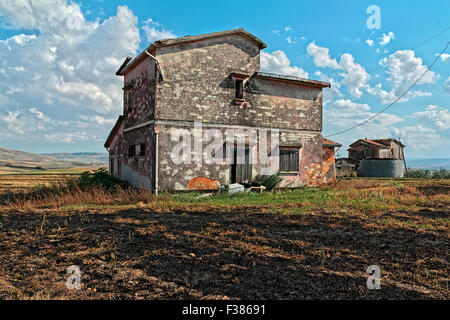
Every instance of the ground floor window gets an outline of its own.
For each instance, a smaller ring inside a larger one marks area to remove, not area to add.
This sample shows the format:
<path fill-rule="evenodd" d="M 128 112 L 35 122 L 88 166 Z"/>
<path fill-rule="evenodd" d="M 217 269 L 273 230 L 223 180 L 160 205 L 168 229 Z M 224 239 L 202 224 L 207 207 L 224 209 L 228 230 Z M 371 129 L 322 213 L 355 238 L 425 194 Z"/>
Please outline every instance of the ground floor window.
<path fill-rule="evenodd" d="M 299 149 L 289 148 L 280 148 L 280 171 L 283 172 L 299 172 Z"/>

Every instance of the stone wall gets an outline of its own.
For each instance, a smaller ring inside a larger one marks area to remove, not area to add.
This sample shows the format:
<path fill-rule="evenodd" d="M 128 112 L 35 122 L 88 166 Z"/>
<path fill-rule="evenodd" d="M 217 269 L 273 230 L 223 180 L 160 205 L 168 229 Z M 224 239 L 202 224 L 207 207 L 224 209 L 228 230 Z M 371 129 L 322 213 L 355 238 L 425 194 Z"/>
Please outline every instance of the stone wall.
<path fill-rule="evenodd" d="M 156 85 L 155 83 L 156 69 L 154 60 L 147 58 L 127 73 L 124 78 L 124 92 L 123 96 L 125 123 L 125 128 L 127 128 L 147 122 L 155 118 L 155 95 Z"/>
<path fill-rule="evenodd" d="M 164 81 L 157 84 L 157 93 L 156 118 L 185 121 L 200 121 L 211 123 L 296 129 L 320 131 L 322 126 L 322 98 L 321 89 L 298 84 L 264 79 L 252 76 L 259 71 L 259 50 L 258 45 L 237 35 L 211 39 L 205 41 L 160 48 L 156 51 L 156 55 L 161 64 L 165 77 Z M 244 103 L 236 103 L 234 81 L 231 76 L 234 71 L 251 76 L 245 84 L 244 89 Z"/>
<path fill-rule="evenodd" d="M 194 126 L 189 124 L 181 125 L 172 124 L 158 125 L 159 131 L 159 150 L 158 155 L 159 171 L 159 186 L 160 190 L 186 190 L 192 179 L 204 177 L 219 181 L 222 185 L 230 184 L 231 180 L 231 165 L 225 162 L 226 151 L 222 151 L 223 159 L 223 163 L 217 163 L 207 164 L 202 157 L 200 163 L 196 163 L 196 156 L 193 139 L 194 133 Z M 292 146 L 297 145 L 300 151 L 299 164 L 299 174 L 281 174 L 284 180 L 279 187 L 298 187 L 306 184 L 313 185 L 317 185 L 321 175 L 321 137 L 320 133 L 286 132 L 280 130 L 280 146 Z M 180 152 L 174 152 L 175 148 L 182 140 L 181 136 L 186 133 L 191 137 L 190 142 L 190 160 L 185 163 L 181 161 Z M 254 179 L 261 171 L 261 165 L 258 160 L 259 148 L 258 142 L 255 144 L 247 144 L 251 151 L 256 162 L 252 166 L 252 178 Z M 204 136 L 206 130 L 214 129 L 219 131 L 225 139 L 227 130 L 233 130 L 233 127 L 218 127 L 211 126 L 207 127 L 203 127 L 202 136 Z M 205 151 L 207 146 L 212 142 L 203 140 L 202 143 L 202 150 Z M 257 140 L 259 141 L 260 130 L 256 130 Z M 172 157 L 172 153 L 180 163 L 176 163 Z M 248 141 L 248 140 L 236 138 L 234 141 Z M 178 137 L 174 142 L 172 136 Z M 276 158 L 277 166 L 280 160 Z"/>
<path fill-rule="evenodd" d="M 154 165 L 155 150 L 154 149 L 155 143 L 154 130 L 153 126 L 147 126 L 133 130 L 124 132 L 122 142 L 122 163 L 121 161 L 122 178 L 134 186 L 143 187 L 150 189 L 153 189 Z M 140 156 L 138 152 L 134 157 L 128 157 L 128 149 L 130 145 L 139 145 L 141 144 L 145 144 L 145 156 Z"/>

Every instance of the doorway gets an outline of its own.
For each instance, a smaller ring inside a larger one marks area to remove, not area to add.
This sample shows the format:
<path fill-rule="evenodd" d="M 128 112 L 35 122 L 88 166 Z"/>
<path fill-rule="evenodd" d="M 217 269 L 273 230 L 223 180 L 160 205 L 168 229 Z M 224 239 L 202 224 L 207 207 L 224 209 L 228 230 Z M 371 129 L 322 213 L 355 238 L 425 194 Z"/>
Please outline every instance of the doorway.
<path fill-rule="evenodd" d="M 245 159 L 244 163 L 239 164 L 237 163 L 238 155 L 238 150 L 234 148 L 233 162 L 231 165 L 231 183 L 235 183 L 250 182 L 251 184 L 252 178 L 252 165 L 250 162 L 250 149 L 245 147 L 244 152 L 244 159 Z"/>

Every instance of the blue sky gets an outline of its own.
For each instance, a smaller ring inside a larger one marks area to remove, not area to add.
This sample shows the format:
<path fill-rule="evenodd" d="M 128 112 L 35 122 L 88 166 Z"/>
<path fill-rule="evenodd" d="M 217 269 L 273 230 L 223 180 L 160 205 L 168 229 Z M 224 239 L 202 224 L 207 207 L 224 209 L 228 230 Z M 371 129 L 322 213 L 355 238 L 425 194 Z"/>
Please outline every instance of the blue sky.
<path fill-rule="evenodd" d="M 126 56 L 134 56 L 151 42 L 157 39 L 199 34 L 242 27 L 259 37 L 269 46 L 261 54 L 261 65 L 264 71 L 293 75 L 332 82 L 332 88 L 324 91 L 324 136 L 341 131 L 365 120 L 384 108 L 411 85 L 427 68 L 450 39 L 450 1 L 444 1 L 259 1 L 234 2 L 222 1 L 81 1 L 41 0 L 37 1 L 0 1 L 0 147 L 39 152 L 103 151 L 103 143 L 121 110 L 121 79 L 113 75 Z M 397 104 L 368 124 L 351 131 L 329 138 L 344 144 L 340 155 L 345 156 L 348 144 L 359 138 L 400 137 L 407 146 L 405 152 L 407 157 L 449 157 L 450 129 L 450 48 L 416 87 Z M 380 29 L 369 29 L 366 22 L 370 15 L 366 11 L 370 5 L 378 5 L 381 14 Z M 443 30 L 448 30 L 417 48 L 414 47 Z"/>

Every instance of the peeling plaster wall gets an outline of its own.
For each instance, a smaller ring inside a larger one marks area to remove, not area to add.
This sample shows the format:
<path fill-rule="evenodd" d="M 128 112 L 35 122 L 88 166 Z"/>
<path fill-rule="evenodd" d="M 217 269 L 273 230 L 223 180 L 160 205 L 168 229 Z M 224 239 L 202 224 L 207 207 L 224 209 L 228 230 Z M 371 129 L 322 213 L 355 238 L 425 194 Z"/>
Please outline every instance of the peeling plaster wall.
<path fill-rule="evenodd" d="M 198 177 L 206 177 L 214 180 L 218 180 L 221 184 L 230 184 L 231 179 L 230 164 L 225 163 L 219 164 L 206 164 L 202 157 L 202 164 L 195 164 L 194 141 L 191 139 L 190 153 L 191 161 L 187 163 L 176 164 L 171 157 L 172 150 L 181 140 L 172 141 L 171 135 L 176 130 L 187 130 L 193 138 L 194 134 L 194 126 L 184 125 L 177 126 L 173 125 L 160 125 L 159 142 L 159 186 L 160 190 L 186 190 L 191 179 Z M 322 138 L 320 133 L 284 132 L 280 131 L 280 144 L 286 146 L 297 145 L 301 143 L 299 165 L 300 170 L 299 174 L 282 174 L 284 180 L 279 187 L 298 187 L 305 184 L 312 185 L 317 185 L 321 177 L 321 144 Z M 260 171 L 261 166 L 258 162 L 252 165 L 252 177 L 255 178 Z M 216 129 L 220 131 L 225 139 L 226 133 L 230 128 L 216 127 L 211 127 L 207 128 L 203 127 L 203 135 L 206 129 Z M 259 148 L 258 144 L 251 146 L 251 150 L 254 155 L 254 159 L 258 159 Z M 203 141 L 202 146 L 203 151 L 210 142 Z M 279 158 L 277 157 L 275 162 L 279 163 Z M 259 129 L 257 133 L 259 137 Z"/>

